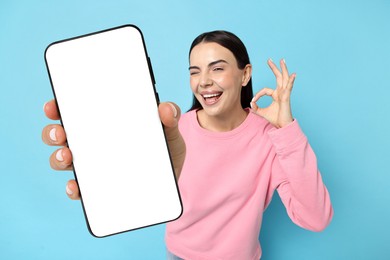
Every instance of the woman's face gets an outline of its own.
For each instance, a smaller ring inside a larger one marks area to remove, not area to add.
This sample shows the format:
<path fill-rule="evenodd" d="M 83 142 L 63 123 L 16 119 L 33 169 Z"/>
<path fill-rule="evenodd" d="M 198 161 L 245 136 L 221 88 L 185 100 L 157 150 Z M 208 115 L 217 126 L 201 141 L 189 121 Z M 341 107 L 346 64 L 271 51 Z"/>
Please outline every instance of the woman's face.
<path fill-rule="evenodd" d="M 239 69 L 235 58 L 232 52 L 226 48 L 214 42 L 207 42 L 196 45 L 192 50 L 190 54 L 190 82 L 191 88 L 195 96 L 202 106 L 207 115 L 212 116 L 230 115 L 238 109 L 242 110 L 241 103 L 241 88 L 247 84 L 250 78 L 251 70 L 250 64 L 243 69 Z"/>

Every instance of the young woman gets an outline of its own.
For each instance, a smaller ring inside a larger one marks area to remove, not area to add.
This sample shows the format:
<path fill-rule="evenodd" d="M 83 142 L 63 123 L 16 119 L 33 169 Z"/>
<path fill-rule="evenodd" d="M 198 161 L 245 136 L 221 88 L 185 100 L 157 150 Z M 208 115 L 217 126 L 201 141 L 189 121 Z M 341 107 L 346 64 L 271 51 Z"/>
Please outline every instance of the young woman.
<path fill-rule="evenodd" d="M 194 96 L 193 107 L 180 118 L 180 110 L 174 103 L 162 103 L 159 107 L 159 112 L 166 131 L 184 208 L 182 216 L 177 220 L 167 224 L 166 241 L 169 259 L 260 259 L 261 249 L 258 239 L 264 211 L 270 202 L 275 190 L 277 190 L 293 222 L 302 227 L 314 231 L 322 231 L 329 223 L 333 214 L 330 198 L 317 167 L 316 158 L 305 136 L 291 113 L 290 96 L 296 74 L 289 75 L 285 61 L 280 61 L 281 72 L 271 59 L 267 62 L 275 76 L 277 84 L 276 89 L 264 88 L 253 97 L 251 80 L 252 68 L 245 46 L 237 36 L 225 31 L 215 31 L 202 34 L 195 39 L 190 49 L 189 61 L 190 83 Z M 43 142 L 52 145 L 64 145 L 66 138 L 63 128 L 58 125 L 50 125 L 43 128 Z M 63 147 L 52 154 L 50 161 L 53 169 L 69 169 L 73 158 L 68 148 Z M 67 186 L 67 195 L 73 199 L 79 199 L 78 185 L 72 179 Z M 49 101 L 44 108 L 47 116 L 52 119 L 59 119 L 54 101 Z M 264 95 L 272 97 L 273 101 L 269 107 L 259 108 L 255 102 Z"/>

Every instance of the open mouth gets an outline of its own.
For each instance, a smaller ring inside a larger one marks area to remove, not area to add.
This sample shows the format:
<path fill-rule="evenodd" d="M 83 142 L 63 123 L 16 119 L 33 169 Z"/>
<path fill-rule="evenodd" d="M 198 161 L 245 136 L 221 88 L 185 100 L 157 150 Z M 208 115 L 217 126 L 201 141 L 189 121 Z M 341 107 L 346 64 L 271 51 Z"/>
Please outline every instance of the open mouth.
<path fill-rule="evenodd" d="M 206 104 L 209 105 L 215 104 L 220 98 L 222 94 L 222 92 L 217 92 L 219 93 L 202 94 L 202 96 Z"/>

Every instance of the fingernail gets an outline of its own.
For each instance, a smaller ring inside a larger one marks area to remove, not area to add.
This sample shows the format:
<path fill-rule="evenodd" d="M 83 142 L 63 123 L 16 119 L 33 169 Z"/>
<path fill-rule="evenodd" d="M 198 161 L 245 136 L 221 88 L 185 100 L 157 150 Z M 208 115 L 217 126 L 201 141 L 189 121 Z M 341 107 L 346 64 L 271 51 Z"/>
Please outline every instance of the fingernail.
<path fill-rule="evenodd" d="M 66 192 L 69 196 L 73 195 L 73 193 L 71 189 L 70 189 L 68 185 L 66 185 Z"/>
<path fill-rule="evenodd" d="M 57 141 L 56 132 L 56 128 L 52 128 L 49 133 L 49 136 L 52 141 L 56 142 Z"/>
<path fill-rule="evenodd" d="M 57 151 L 56 156 L 55 156 L 58 161 L 62 162 L 64 160 L 63 157 L 62 151 L 63 153 L 62 149 L 61 149 Z"/>
<path fill-rule="evenodd" d="M 175 106 L 171 103 L 168 102 L 168 103 L 172 108 L 174 115 L 175 119 L 177 116 L 177 110 Z"/>
<path fill-rule="evenodd" d="M 43 110 L 45 110 L 46 104 L 49 102 L 45 102 L 47 103 L 44 103 L 43 108 Z"/>
<path fill-rule="evenodd" d="M 273 61 L 270 57 L 269 60 L 270 62 L 274 62 Z"/>
<path fill-rule="evenodd" d="M 282 59 L 284 64 L 286 64 L 286 62 L 284 58 Z"/>

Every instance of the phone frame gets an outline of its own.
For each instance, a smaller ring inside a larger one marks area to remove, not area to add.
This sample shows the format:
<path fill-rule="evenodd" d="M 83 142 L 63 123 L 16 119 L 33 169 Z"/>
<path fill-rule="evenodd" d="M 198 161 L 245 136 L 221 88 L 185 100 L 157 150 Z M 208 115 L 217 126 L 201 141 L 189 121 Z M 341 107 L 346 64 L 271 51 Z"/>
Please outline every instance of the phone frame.
<path fill-rule="evenodd" d="M 155 80 L 149 55 L 148 55 L 144 38 L 142 31 L 137 26 L 130 24 L 119 26 L 86 34 L 58 41 L 52 43 L 46 48 L 44 56 L 45 56 L 45 62 L 50 81 L 51 86 L 56 103 L 60 116 L 60 121 L 66 133 L 67 127 L 66 122 L 65 125 L 61 114 L 62 104 L 59 104 L 57 97 L 55 78 L 54 80 L 51 66 L 58 68 L 59 65 L 52 65 L 50 59 L 55 59 L 48 57 L 49 50 L 56 46 L 78 40 L 118 30 L 129 29 L 129 28 L 137 30 L 141 37 L 144 54 L 148 68 L 150 79 L 150 86 L 153 90 L 155 102 L 156 113 L 158 113 L 159 98 L 155 86 Z M 89 232 L 96 237 L 105 237 L 142 228 L 153 226 L 175 220 L 180 217 L 183 212 L 183 208 L 179 190 L 174 172 L 172 161 L 170 155 L 164 128 L 161 122 L 159 122 L 163 136 L 171 170 L 173 178 L 170 182 L 174 180 L 175 193 L 178 199 L 172 199 L 176 212 L 179 206 L 181 211 L 171 215 L 174 217 L 162 219 L 159 221 L 118 231 L 105 233 L 97 232 L 91 226 L 90 220 L 91 216 L 88 216 L 87 207 L 83 198 L 84 187 L 80 186 L 80 194 L 83 211 L 87 224 Z M 77 166 L 72 163 L 74 176 L 77 183 L 79 184 L 79 180 L 77 170 Z M 71 149 L 72 142 L 69 147 L 68 141 L 67 146 Z M 170 187 L 173 188 L 172 183 L 169 183 Z M 158 196 L 162 194 L 154 194 Z M 169 198 L 173 198 L 172 194 Z"/>

